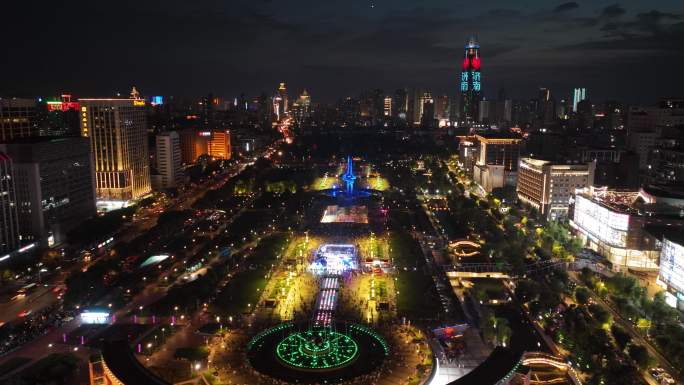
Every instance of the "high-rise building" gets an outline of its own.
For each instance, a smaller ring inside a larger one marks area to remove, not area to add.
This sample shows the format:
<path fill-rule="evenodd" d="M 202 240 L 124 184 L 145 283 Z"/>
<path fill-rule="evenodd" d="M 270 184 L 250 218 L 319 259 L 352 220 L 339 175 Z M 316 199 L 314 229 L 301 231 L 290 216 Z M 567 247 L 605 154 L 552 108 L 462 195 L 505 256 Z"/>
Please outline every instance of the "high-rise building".
<path fill-rule="evenodd" d="M 449 112 L 450 106 L 450 100 L 447 95 L 443 95 L 435 98 L 435 119 L 439 120 L 440 126 L 449 120 L 450 110 Z"/>
<path fill-rule="evenodd" d="M 465 46 L 464 58 L 462 64 L 462 69 L 460 82 L 461 100 L 460 106 L 461 110 L 461 121 L 469 123 L 475 121 L 479 115 L 478 110 L 481 97 L 481 69 L 480 46 L 475 37 L 473 35 Z"/>
<path fill-rule="evenodd" d="M 465 171 L 468 177 L 473 178 L 475 165 L 479 158 L 478 156 L 479 146 L 475 137 L 465 136 L 460 136 L 459 139 L 459 151 L 458 162 L 459 166 Z"/>
<path fill-rule="evenodd" d="M 47 135 L 52 136 L 77 136 L 80 131 L 80 122 L 79 115 L 80 107 L 79 103 L 71 100 L 72 96 L 69 94 L 62 94 L 59 100 L 54 99 L 46 101 L 47 111 Z"/>
<path fill-rule="evenodd" d="M 475 136 L 480 146 L 478 153 L 478 159 L 474 168 L 474 180 L 482 186 L 487 192 L 491 192 L 493 189 L 516 185 L 520 147 L 522 142 L 521 138 L 515 135 L 500 133 L 502 134 L 481 134 Z"/>
<path fill-rule="evenodd" d="M 639 168 L 646 171 L 651 164 L 651 168 L 658 166 L 651 162 L 651 153 L 655 150 L 665 150 L 669 146 L 671 151 L 673 146 L 668 145 L 668 139 L 679 136 L 676 131 L 681 131 L 678 127 L 684 126 L 684 99 L 661 99 L 657 105 L 645 107 L 633 107 L 629 109 L 627 118 L 628 138 L 628 147 L 639 155 Z M 660 158 L 659 154 L 656 158 Z"/>
<path fill-rule="evenodd" d="M 590 162 L 586 164 L 555 164 L 549 161 L 530 158 L 521 158 L 519 163 L 516 192 L 519 200 L 533 207 L 548 220 L 556 220 L 568 217 L 569 203 L 577 189 L 590 187 L 593 183 L 595 168 L 595 162 Z"/>
<path fill-rule="evenodd" d="M 176 187 L 182 183 L 183 173 L 181 166 L 182 165 L 180 139 L 178 132 L 172 131 L 159 134 L 156 137 L 156 144 L 155 148 L 156 154 L 156 169 L 159 175 L 159 184 L 154 188 L 163 189 Z"/>
<path fill-rule="evenodd" d="M 409 109 L 408 114 L 410 123 L 416 126 L 420 125 L 422 116 L 423 98 L 424 92 L 418 88 L 412 88 L 410 94 Z"/>
<path fill-rule="evenodd" d="M 383 116 L 388 117 L 389 117 L 393 116 L 393 112 L 392 108 L 393 104 L 393 100 L 391 96 L 386 96 L 384 99 L 383 114 Z"/>
<path fill-rule="evenodd" d="M 120 206 L 131 200 L 141 198 L 151 191 L 145 104 L 144 99 L 80 99 L 81 107 L 81 134 L 90 138 L 95 174 L 97 199 L 101 207 L 105 209 Z"/>
<path fill-rule="evenodd" d="M 421 113 L 421 126 L 425 128 L 434 128 L 435 124 L 435 102 L 430 92 L 425 92 L 422 98 Z"/>
<path fill-rule="evenodd" d="M 74 137 L 55 138 L 45 137 L 20 139 L 0 145 L 0 150 L 12 158 L 15 176 L 14 185 L 16 195 L 17 211 L 21 243 L 37 242 L 49 245 L 64 242 L 66 233 L 86 219 L 94 215 L 96 211 L 90 144 L 88 138 Z"/>
<path fill-rule="evenodd" d="M 285 83 L 281 82 L 275 95 L 273 98 L 273 110 L 276 116 L 277 121 L 278 120 L 284 117 L 288 113 L 289 109 L 289 100 Z"/>
<path fill-rule="evenodd" d="M 208 130 L 209 129 L 213 129 L 215 126 L 215 106 L 219 99 L 215 99 L 211 93 L 205 97 L 203 97 L 199 103 L 200 120 L 202 129 Z"/>
<path fill-rule="evenodd" d="M 209 136 L 208 149 L 207 155 L 208 155 L 215 159 L 228 160 L 231 158 L 231 138 L 230 131 L 226 130 L 213 130 Z"/>
<path fill-rule="evenodd" d="M 587 98 L 586 93 L 586 88 L 575 88 L 573 91 L 573 95 L 572 102 L 573 100 L 572 109 L 573 113 L 578 111 L 578 105 L 579 103 Z"/>
<path fill-rule="evenodd" d="M 684 310 L 684 238 L 681 231 L 671 231 L 665 231 L 662 237 L 662 246 L 660 256 L 658 283 L 665 288 L 666 302 L 672 306 L 680 310 Z"/>
<path fill-rule="evenodd" d="M 392 100 L 393 102 L 393 111 L 395 115 L 401 119 L 407 120 L 407 115 L 409 108 L 409 101 L 408 94 L 407 90 L 402 88 L 403 89 L 397 89 Z"/>
<path fill-rule="evenodd" d="M 208 140 L 202 135 L 210 135 L 210 131 L 198 131 L 192 128 L 188 128 L 181 131 L 180 136 L 181 158 L 183 164 L 194 164 L 200 156 L 207 154 L 208 150 L 207 148 Z"/>
<path fill-rule="evenodd" d="M 11 159 L 4 153 L 0 152 L 0 262 L 19 246 L 19 229 L 15 196 L 13 164 Z"/>
<path fill-rule="evenodd" d="M 36 121 L 36 101 L 31 99 L 5 98 L 0 98 L 0 142 L 5 142 L 17 138 L 35 137 L 40 135 L 40 128 Z"/>
<path fill-rule="evenodd" d="M 291 111 L 295 122 L 300 123 L 310 118 L 312 113 L 311 102 L 311 97 L 306 89 L 305 89 L 296 101 L 292 105 Z"/>
<path fill-rule="evenodd" d="M 554 123 L 556 116 L 556 111 L 555 100 L 552 95 L 551 90 L 547 88 L 540 88 L 539 93 L 539 102 L 538 106 L 539 108 L 538 114 L 540 121 L 541 127 L 547 127 Z"/>

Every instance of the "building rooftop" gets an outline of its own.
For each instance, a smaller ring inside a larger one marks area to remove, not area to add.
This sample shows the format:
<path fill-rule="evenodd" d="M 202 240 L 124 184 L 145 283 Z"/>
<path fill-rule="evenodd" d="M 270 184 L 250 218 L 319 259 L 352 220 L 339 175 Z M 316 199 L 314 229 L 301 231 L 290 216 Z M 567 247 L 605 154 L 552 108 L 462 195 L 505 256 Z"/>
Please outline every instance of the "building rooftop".
<path fill-rule="evenodd" d="M 475 135 L 477 138 L 490 139 L 513 139 L 522 140 L 522 137 L 518 134 L 506 131 L 493 132 L 492 130 L 487 132 L 482 132 Z"/>
<path fill-rule="evenodd" d="M 680 245 L 684 246 L 684 230 L 679 226 L 649 225 L 645 226 L 645 230 L 650 234 L 661 241 L 665 238 L 671 241 Z"/>

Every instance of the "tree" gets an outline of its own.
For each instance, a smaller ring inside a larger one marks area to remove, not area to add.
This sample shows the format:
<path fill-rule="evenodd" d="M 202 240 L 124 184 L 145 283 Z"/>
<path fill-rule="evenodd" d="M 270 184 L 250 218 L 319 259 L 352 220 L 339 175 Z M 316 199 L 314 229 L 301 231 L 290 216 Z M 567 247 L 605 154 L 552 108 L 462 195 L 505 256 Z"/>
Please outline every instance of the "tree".
<path fill-rule="evenodd" d="M 502 344 L 500 345 L 506 346 L 509 342 L 512 334 L 512 330 L 509 325 L 507 318 L 496 318 L 496 334 L 497 344 Z"/>
<path fill-rule="evenodd" d="M 630 344 L 628 351 L 629 355 L 634 361 L 639 368 L 643 370 L 654 364 L 654 359 L 650 355 L 645 347 L 635 344 Z"/>
<path fill-rule="evenodd" d="M 612 316 L 605 308 L 600 305 L 596 304 L 589 305 L 589 310 L 594 318 L 598 323 L 602 325 L 609 324 L 612 320 Z"/>
<path fill-rule="evenodd" d="M 578 287 L 575 291 L 575 299 L 579 305 L 586 305 L 588 302 L 591 295 L 589 291 L 586 287 Z"/>
<path fill-rule="evenodd" d="M 631 336 L 624 329 L 614 323 L 611 327 L 611 334 L 615 340 L 616 344 L 620 350 L 624 350 L 631 341 Z"/>

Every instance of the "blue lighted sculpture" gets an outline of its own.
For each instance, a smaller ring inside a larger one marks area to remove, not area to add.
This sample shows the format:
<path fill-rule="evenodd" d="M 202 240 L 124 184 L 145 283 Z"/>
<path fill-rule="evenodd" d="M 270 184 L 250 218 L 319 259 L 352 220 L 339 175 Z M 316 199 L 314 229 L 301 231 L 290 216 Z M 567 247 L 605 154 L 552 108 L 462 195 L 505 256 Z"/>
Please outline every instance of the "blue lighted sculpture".
<path fill-rule="evenodd" d="M 353 194 L 354 185 L 356 177 L 353 173 L 353 167 L 352 160 L 350 156 L 348 156 L 347 164 L 347 168 L 346 172 L 342 177 L 346 184 L 346 190 L 349 195 Z"/>

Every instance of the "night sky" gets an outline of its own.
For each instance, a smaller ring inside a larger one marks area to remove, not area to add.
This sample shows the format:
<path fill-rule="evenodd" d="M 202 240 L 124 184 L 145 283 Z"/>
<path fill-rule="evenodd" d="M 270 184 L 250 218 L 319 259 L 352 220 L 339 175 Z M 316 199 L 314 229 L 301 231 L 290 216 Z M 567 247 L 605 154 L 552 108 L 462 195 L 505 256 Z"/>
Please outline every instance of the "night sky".
<path fill-rule="evenodd" d="M 0 53 L 0 96 L 54 95 L 67 90 L 81 97 L 110 95 L 117 91 L 127 92 L 134 83 L 144 95 L 198 96 L 208 93 L 231 97 L 243 91 L 249 95 L 274 91 L 279 81 L 286 81 L 292 96 L 307 88 L 314 100 L 331 102 L 343 96 L 359 94 L 363 89 L 382 88 L 387 94 L 403 86 L 425 87 L 435 94 L 456 94 L 463 46 L 472 32 L 478 35 L 481 45 L 484 96 L 493 97 L 502 86 L 511 97 L 533 97 L 538 87 L 550 87 L 557 96 L 569 94 L 571 87 L 587 86 L 590 98 L 598 102 L 612 98 L 628 102 L 652 103 L 657 97 L 684 95 L 684 3 L 680 0 L 651 0 L 555 2 L 545 0 L 467 1 L 453 0 L 425 1 L 387 0 L 365 1 L 348 0 L 288 1 L 171 0 L 34 2 L 22 0 L 3 3 L 2 38 Z"/>

